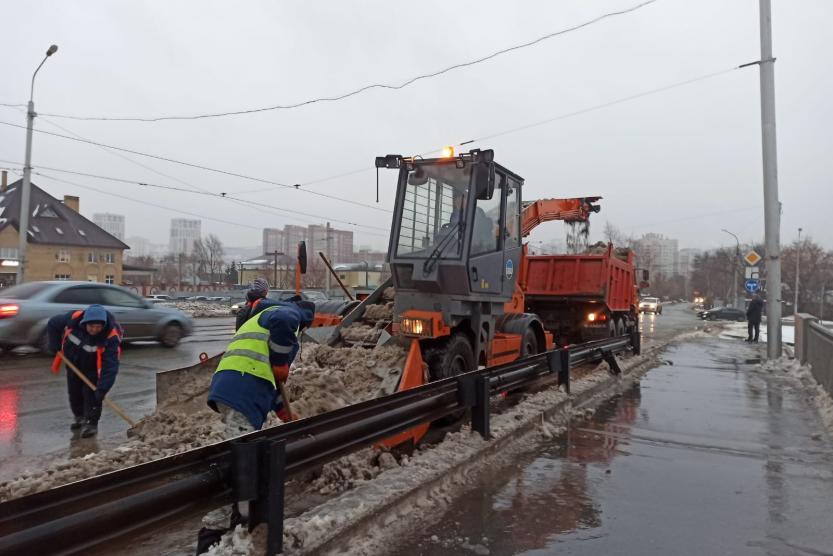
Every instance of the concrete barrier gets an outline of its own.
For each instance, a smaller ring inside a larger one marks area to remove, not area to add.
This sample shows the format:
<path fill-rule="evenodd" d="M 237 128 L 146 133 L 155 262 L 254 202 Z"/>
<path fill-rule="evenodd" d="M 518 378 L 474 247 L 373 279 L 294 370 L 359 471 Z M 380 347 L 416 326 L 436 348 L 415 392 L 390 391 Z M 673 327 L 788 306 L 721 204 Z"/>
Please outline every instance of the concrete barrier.
<path fill-rule="evenodd" d="M 816 380 L 829 394 L 833 395 L 833 331 L 819 324 L 817 318 L 812 315 L 800 312 L 796 317 L 795 344 L 796 356 L 801 364 L 809 364 L 813 375 Z"/>

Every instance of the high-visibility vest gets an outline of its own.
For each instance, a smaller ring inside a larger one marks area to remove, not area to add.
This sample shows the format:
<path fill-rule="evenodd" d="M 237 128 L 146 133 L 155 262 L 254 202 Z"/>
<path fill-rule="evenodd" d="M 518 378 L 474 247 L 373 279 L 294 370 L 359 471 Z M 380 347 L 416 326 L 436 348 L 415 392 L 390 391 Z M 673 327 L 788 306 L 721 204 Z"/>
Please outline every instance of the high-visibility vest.
<path fill-rule="evenodd" d="M 276 388 L 275 380 L 270 361 L 270 350 L 279 353 L 290 353 L 293 345 L 283 346 L 270 341 L 269 330 L 259 325 L 259 317 L 265 313 L 276 310 L 287 309 L 283 306 L 273 306 L 265 309 L 245 322 L 236 333 L 224 354 L 215 372 L 226 371 L 230 370 L 250 374 L 268 381 Z M 299 329 L 294 332 L 297 338 Z"/>

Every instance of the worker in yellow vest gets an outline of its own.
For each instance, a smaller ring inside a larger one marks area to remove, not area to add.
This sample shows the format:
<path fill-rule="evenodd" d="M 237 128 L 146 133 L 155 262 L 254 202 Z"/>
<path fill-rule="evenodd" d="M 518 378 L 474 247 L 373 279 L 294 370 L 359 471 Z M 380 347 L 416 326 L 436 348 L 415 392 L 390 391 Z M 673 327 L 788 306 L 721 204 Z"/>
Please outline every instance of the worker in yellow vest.
<path fill-rule="evenodd" d="M 265 299 L 254 308 L 250 317 L 237 331 L 222 358 L 212 379 L 208 397 L 208 405 L 219 413 L 228 430 L 228 436 L 234 436 L 261 428 L 269 412 L 273 411 L 284 421 L 291 420 L 282 403 L 276 381 L 286 382 L 289 374 L 289 368 L 299 349 L 299 335 L 313 322 L 315 304 L 297 297 L 285 302 Z"/>

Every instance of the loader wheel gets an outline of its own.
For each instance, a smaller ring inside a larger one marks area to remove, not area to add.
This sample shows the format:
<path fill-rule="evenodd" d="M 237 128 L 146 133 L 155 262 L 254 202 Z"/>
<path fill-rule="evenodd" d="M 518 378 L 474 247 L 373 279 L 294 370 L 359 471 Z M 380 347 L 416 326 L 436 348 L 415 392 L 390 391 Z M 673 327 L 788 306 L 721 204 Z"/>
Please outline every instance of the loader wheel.
<path fill-rule="evenodd" d="M 541 351 L 540 350 L 537 337 L 534 330 L 530 327 L 525 330 L 521 345 L 521 358 L 537 354 Z"/>
<path fill-rule="evenodd" d="M 425 360 L 428 366 L 430 381 L 436 381 L 455 376 L 473 370 L 477 368 L 472 347 L 468 338 L 463 333 L 458 333 L 439 341 L 425 351 Z M 455 423 L 464 417 L 466 410 L 462 410 L 434 422 L 442 425 L 447 425 Z"/>

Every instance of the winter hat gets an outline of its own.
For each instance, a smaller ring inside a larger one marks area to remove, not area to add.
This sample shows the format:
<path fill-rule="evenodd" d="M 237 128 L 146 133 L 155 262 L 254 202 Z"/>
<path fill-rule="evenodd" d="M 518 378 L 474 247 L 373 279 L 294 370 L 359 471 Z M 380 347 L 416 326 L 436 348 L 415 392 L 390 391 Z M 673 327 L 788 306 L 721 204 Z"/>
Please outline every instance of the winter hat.
<path fill-rule="evenodd" d="M 92 304 L 84 312 L 80 324 L 96 322 L 107 323 L 107 314 L 105 308 L 98 304 Z"/>
<path fill-rule="evenodd" d="M 270 287 L 268 281 L 263 278 L 256 278 L 249 287 L 250 291 L 260 293 L 264 296 L 267 295 Z"/>

